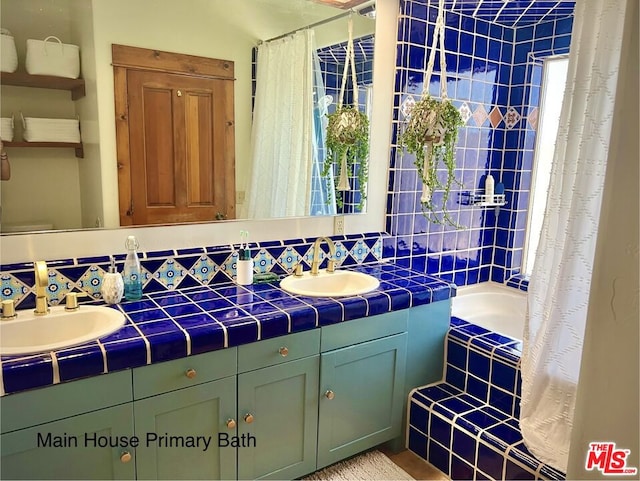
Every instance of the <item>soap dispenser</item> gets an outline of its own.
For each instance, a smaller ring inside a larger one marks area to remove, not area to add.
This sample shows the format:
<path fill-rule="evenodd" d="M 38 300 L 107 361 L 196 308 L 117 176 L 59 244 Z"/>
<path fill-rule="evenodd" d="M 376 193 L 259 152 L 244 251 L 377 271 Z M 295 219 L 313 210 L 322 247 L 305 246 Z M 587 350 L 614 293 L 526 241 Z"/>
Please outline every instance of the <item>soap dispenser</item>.
<path fill-rule="evenodd" d="M 125 244 L 127 251 L 124 266 L 124 295 L 126 300 L 138 300 L 142 298 L 142 279 L 141 268 L 137 252 L 139 245 L 135 236 L 128 236 L 127 240 Z"/>
<path fill-rule="evenodd" d="M 101 292 L 103 300 L 108 304 L 116 304 L 120 302 L 123 296 L 124 290 L 124 282 L 121 274 L 117 271 L 114 258 L 112 258 L 108 273 L 105 273 L 102 280 L 100 292 Z"/>

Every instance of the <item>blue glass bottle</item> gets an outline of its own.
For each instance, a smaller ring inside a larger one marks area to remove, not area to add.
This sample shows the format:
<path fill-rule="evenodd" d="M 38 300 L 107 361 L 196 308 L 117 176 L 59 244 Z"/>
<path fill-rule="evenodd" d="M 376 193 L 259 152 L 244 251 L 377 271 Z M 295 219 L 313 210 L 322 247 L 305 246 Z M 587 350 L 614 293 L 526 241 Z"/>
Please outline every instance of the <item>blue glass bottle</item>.
<path fill-rule="evenodd" d="M 137 252 L 139 245 L 135 236 L 128 236 L 127 240 L 125 244 L 127 250 L 127 254 L 125 260 L 123 273 L 124 281 L 124 295 L 126 300 L 138 300 L 142 298 L 142 282 L 141 267 Z"/>

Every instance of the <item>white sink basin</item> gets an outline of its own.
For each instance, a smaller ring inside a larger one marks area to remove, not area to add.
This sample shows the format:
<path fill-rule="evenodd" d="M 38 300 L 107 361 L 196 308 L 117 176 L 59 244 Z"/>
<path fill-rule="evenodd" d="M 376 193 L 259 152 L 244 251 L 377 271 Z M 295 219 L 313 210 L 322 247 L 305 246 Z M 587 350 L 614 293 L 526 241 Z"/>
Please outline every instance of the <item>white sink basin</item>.
<path fill-rule="evenodd" d="M 18 317 L 13 320 L 5 320 L 0 322 L 0 354 L 7 355 L 29 354 L 49 351 L 81 344 L 107 335 L 121 328 L 125 322 L 125 316 L 120 312 L 111 308 L 100 306 L 81 306 L 75 311 L 65 311 L 64 306 L 51 307 L 50 313 L 43 316 L 36 316 L 32 310 L 17 311 Z"/>
<path fill-rule="evenodd" d="M 340 270 L 330 273 L 323 269 L 315 276 L 311 275 L 309 271 L 305 272 L 302 277 L 298 277 L 291 275 L 285 278 L 281 282 L 280 287 L 289 293 L 294 294 L 315 297 L 330 297 L 351 296 L 366 293 L 375 289 L 380 285 L 378 279 L 367 274 L 353 271 Z"/>

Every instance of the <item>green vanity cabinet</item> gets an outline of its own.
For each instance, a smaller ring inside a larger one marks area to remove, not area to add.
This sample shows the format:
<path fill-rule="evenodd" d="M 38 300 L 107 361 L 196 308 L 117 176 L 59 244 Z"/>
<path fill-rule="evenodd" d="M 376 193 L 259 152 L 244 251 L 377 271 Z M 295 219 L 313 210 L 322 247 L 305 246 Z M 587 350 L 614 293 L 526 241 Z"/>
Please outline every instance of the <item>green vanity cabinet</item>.
<path fill-rule="evenodd" d="M 238 378 L 238 405 L 239 427 L 238 434 L 242 439 L 238 452 L 238 479 L 293 479 L 314 471 L 316 467 L 316 456 L 319 354 L 280 365 L 240 374 Z"/>
<path fill-rule="evenodd" d="M 135 479 L 135 449 L 127 445 L 133 434 L 133 421 L 131 379 L 129 372 L 120 372 L 7 396 L 0 398 L 0 410 L 2 418 L 0 473 L 2 479 Z"/>
<path fill-rule="evenodd" d="M 450 301 L 446 301 L 349 321 L 234 347 L 0 397 L 1 432 L 1 478 L 19 479 L 294 479 L 388 441 L 394 450 L 403 448 L 407 393 L 413 388 L 440 379 L 444 356 L 444 339 L 449 323 Z M 93 439 L 109 440 L 113 445 L 91 446 Z M 133 438 L 139 439 L 137 447 L 130 444 Z"/>
<path fill-rule="evenodd" d="M 125 404 L 5 434 L 1 438 L 2 447 L 1 474 L 2 479 L 135 479 L 134 449 L 126 447 L 102 447 L 98 445 L 102 440 L 115 437 L 124 437 L 131 438 L 133 434 L 131 405 Z M 49 440 L 51 447 L 43 447 Z M 38 447 L 38 435 L 42 443 Z M 60 443 L 58 447 L 54 447 L 55 443 Z"/>
<path fill-rule="evenodd" d="M 236 460 L 235 449 L 231 447 L 219 447 L 218 435 L 229 436 L 235 434 L 236 390 L 236 377 L 233 376 L 141 400 L 134 401 L 135 431 L 142 443 L 137 449 L 137 479 L 236 479 Z"/>
<path fill-rule="evenodd" d="M 405 401 L 403 397 L 407 339 L 406 326 L 406 315 L 393 313 L 369 318 L 367 324 L 355 320 L 353 325 L 344 324 L 327 328 L 327 337 L 323 336 L 323 351 L 321 357 L 321 366 L 317 469 L 321 468 L 401 435 L 402 407 Z M 356 337 L 360 337 L 363 342 L 325 351 L 325 347 L 337 347 L 348 342 L 350 332 Z M 395 332 L 399 333 L 364 341 L 365 339 Z"/>
<path fill-rule="evenodd" d="M 281 337 L 134 369 L 133 376 L 135 434 L 146 441 L 137 450 L 137 479 L 257 479 L 261 478 L 292 479 L 316 470 L 317 409 L 320 330 L 312 330 Z M 209 446 L 191 447 L 180 443 L 210 439 Z"/>
<path fill-rule="evenodd" d="M 311 330 L 240 347 L 238 355 L 239 370 L 243 371 L 238 376 L 238 434 L 239 438 L 238 457 L 238 479 L 294 479 L 314 471 L 316 463 L 320 330 Z"/>
<path fill-rule="evenodd" d="M 141 441 L 137 451 L 137 479 L 236 479 L 236 452 L 234 447 L 220 447 L 219 437 L 235 435 L 236 428 L 236 388 L 237 354 L 236 349 L 232 348 L 133 369 L 133 378 L 135 433 Z"/>

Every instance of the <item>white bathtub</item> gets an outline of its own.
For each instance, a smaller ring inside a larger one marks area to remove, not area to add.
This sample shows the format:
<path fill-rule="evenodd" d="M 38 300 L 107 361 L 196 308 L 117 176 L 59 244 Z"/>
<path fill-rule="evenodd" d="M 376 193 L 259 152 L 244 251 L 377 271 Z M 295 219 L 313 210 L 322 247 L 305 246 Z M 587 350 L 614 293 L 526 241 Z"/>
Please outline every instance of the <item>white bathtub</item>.
<path fill-rule="evenodd" d="M 526 306 L 526 292 L 500 284 L 491 282 L 487 282 L 474 285 L 459 287 L 456 296 L 452 300 L 452 315 L 490 330 L 521 340 L 523 335 Z"/>

